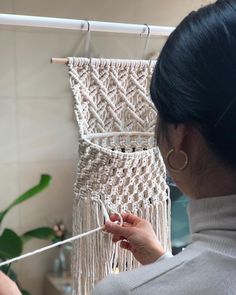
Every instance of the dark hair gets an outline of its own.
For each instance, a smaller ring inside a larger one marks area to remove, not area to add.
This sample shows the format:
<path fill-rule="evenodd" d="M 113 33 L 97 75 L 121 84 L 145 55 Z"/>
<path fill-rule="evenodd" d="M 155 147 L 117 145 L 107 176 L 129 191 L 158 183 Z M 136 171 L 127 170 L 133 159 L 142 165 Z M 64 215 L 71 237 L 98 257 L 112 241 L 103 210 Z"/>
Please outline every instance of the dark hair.
<path fill-rule="evenodd" d="M 213 4 L 209 5 L 189 14 L 177 27 L 168 39 L 161 52 L 156 64 L 153 75 L 151 85 L 151 97 L 159 113 L 160 120 L 165 126 L 165 123 L 177 123 L 194 124 L 199 128 L 212 150 L 226 163 L 236 167 L 236 0 L 220 0 Z"/>

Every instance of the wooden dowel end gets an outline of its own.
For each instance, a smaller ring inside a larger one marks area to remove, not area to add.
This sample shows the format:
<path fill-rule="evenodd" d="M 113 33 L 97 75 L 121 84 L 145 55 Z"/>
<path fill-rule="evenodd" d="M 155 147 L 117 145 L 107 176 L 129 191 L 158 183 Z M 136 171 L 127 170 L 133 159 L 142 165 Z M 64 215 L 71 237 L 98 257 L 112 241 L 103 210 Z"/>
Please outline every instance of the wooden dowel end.
<path fill-rule="evenodd" d="M 53 57 L 52 59 L 51 57 L 51 63 L 58 64 L 67 64 L 68 62 L 68 58 L 57 58 Z"/>

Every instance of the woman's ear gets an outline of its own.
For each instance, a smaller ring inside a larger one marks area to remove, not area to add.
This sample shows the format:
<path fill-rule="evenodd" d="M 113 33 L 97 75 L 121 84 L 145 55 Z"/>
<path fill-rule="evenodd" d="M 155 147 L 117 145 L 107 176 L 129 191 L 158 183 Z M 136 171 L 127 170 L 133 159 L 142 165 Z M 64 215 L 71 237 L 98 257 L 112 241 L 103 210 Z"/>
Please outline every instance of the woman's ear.
<path fill-rule="evenodd" d="M 189 128 L 184 124 L 170 124 L 168 127 L 169 131 L 168 131 L 170 142 L 172 146 L 173 149 L 177 152 L 184 149 L 186 137 L 189 132 Z"/>

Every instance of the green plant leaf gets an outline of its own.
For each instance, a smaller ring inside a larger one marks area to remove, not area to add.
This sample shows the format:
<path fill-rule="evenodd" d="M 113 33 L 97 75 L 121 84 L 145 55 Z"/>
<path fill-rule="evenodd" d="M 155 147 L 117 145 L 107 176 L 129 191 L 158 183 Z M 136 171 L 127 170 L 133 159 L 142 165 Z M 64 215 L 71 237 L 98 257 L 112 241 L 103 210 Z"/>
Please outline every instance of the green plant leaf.
<path fill-rule="evenodd" d="M 48 227 L 40 227 L 26 232 L 21 236 L 22 240 L 24 243 L 28 241 L 33 238 L 48 240 L 53 240 L 55 236 L 54 231 L 52 228 Z"/>
<path fill-rule="evenodd" d="M 22 253 L 23 247 L 23 243 L 20 237 L 13 231 L 9 229 L 5 229 L 3 233 L 0 237 L 0 258 L 4 259 L 8 259 L 13 258 L 20 255 Z"/>
<path fill-rule="evenodd" d="M 20 289 L 22 290 L 20 290 L 22 295 L 32 295 L 26 290 Z"/>
<path fill-rule="evenodd" d="M 35 186 L 30 189 L 21 195 L 11 204 L 7 207 L 4 211 L 0 212 L 0 223 L 1 223 L 5 215 L 15 206 L 33 197 L 42 191 L 49 185 L 51 180 L 51 176 L 50 175 L 42 174 L 41 177 L 40 182 Z"/>
<path fill-rule="evenodd" d="M 61 237 L 59 237 L 55 235 L 53 239 L 52 240 L 53 243 L 56 243 L 62 241 Z"/>
<path fill-rule="evenodd" d="M 2 266 L 1 265 L 0 269 L 2 272 L 10 277 L 11 272 L 12 274 L 11 264 L 6 265 Z"/>

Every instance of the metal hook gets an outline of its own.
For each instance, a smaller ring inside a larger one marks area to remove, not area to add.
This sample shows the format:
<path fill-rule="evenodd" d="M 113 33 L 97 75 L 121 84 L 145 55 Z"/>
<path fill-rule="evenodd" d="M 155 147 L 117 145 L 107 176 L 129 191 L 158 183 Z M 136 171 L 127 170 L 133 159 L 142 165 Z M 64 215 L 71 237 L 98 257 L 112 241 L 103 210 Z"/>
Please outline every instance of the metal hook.
<path fill-rule="evenodd" d="M 87 34 L 85 42 L 85 52 L 88 56 L 89 58 L 91 54 L 90 52 L 91 38 L 91 25 L 89 20 L 86 20 L 87 24 Z"/>
<path fill-rule="evenodd" d="M 86 20 L 87 24 L 87 32 L 89 33 L 91 31 L 91 27 L 90 22 L 89 20 Z"/>
<path fill-rule="evenodd" d="M 145 33 L 147 29 L 146 42 L 145 40 L 145 45 L 143 53 L 143 59 L 145 59 L 147 54 L 148 46 L 150 38 L 151 32 L 150 26 L 147 24 L 143 24 L 145 25 L 144 33 Z"/>
<path fill-rule="evenodd" d="M 148 30 L 147 37 L 149 38 L 151 31 L 150 26 L 147 24 L 143 24 L 146 26 L 145 30 L 146 32 L 146 28 Z"/>
<path fill-rule="evenodd" d="M 83 32 L 81 40 L 76 48 L 75 47 L 74 54 L 72 55 L 77 55 L 75 56 L 81 55 L 81 49 L 82 51 L 83 56 L 84 54 L 90 56 L 90 49 L 91 45 L 90 44 L 91 38 L 90 34 L 91 30 L 91 25 L 89 20 L 84 20 L 84 21 L 81 26 L 81 28 Z M 87 27 L 87 31 L 86 29 Z"/>

